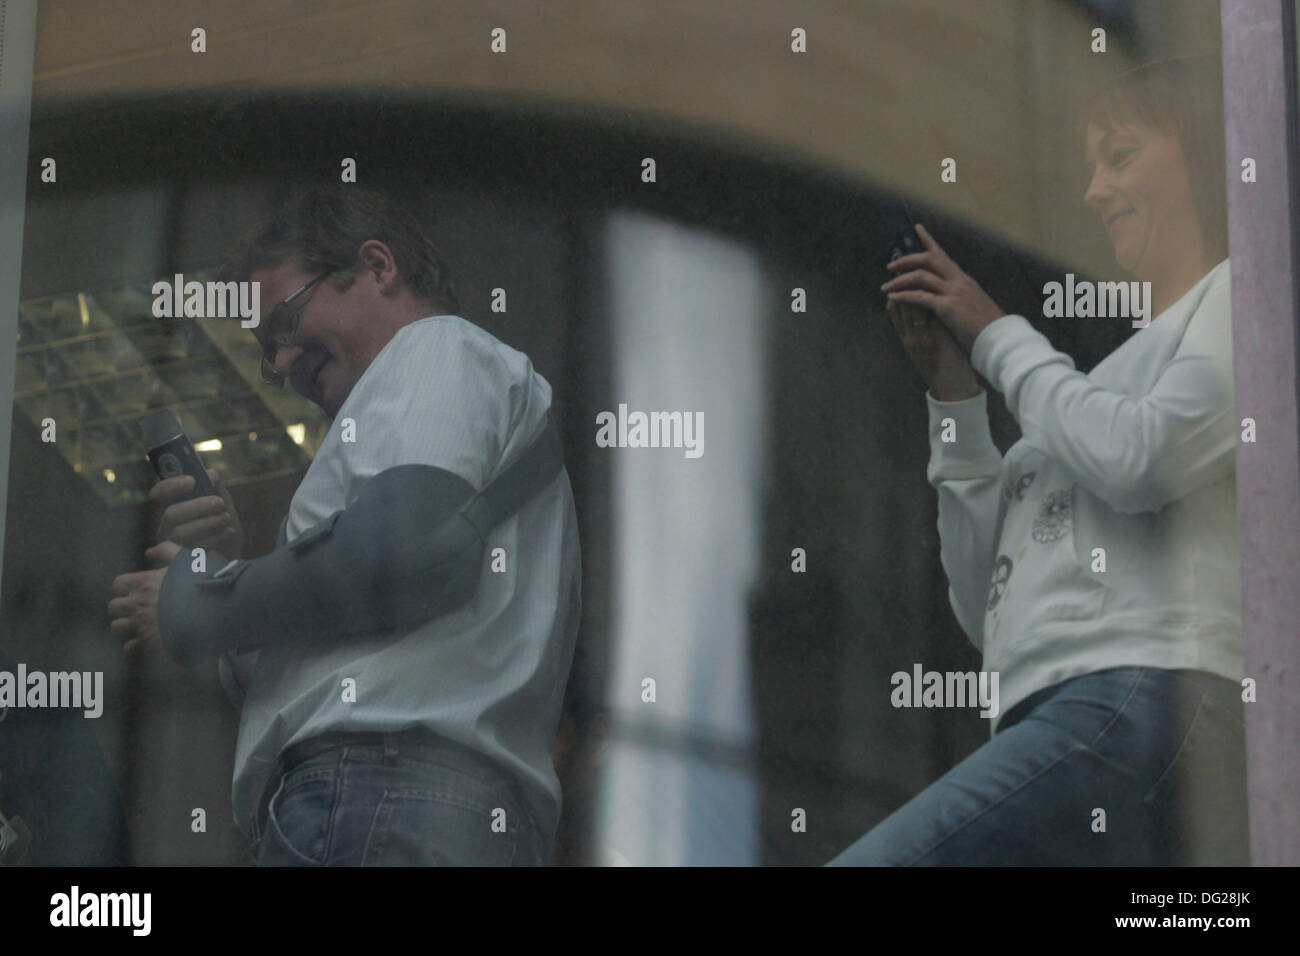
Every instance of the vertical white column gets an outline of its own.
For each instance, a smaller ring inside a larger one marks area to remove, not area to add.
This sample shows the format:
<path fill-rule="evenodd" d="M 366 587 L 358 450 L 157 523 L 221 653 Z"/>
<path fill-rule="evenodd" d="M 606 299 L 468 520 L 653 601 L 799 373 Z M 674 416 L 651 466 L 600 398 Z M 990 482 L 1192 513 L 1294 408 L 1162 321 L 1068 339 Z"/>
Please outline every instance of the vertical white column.
<path fill-rule="evenodd" d="M 640 865 L 745 865 L 755 862 L 758 808 L 752 761 L 754 733 L 750 692 L 748 593 L 757 575 L 764 427 L 762 275 L 755 254 L 735 242 L 641 215 L 619 214 L 611 218 L 607 235 L 614 370 L 613 412 L 678 412 L 704 422 L 699 457 L 681 448 L 610 448 L 598 452 L 612 455 L 615 582 L 609 702 L 616 730 L 602 806 L 599 844 Z M 642 701 L 642 681 L 655 680 L 655 702 Z"/>

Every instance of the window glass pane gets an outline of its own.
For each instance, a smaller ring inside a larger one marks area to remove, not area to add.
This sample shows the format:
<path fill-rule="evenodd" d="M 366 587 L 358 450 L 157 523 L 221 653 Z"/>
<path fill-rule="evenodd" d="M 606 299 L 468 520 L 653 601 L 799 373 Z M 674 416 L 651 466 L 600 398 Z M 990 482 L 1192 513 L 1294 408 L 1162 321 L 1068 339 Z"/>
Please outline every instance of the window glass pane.
<path fill-rule="evenodd" d="M 34 91 L 0 622 L 0 671 L 100 675 L 103 713 L 36 728 L 14 698 L 0 736 L 0 806 L 32 862 L 246 865 L 256 862 L 412 862 L 453 829 L 446 862 L 816 865 L 828 863 L 1238 863 L 1246 851 L 1235 454 L 1248 441 L 1235 408 L 1226 185 L 1219 3 L 1106 0 L 729 3 L 549 2 L 546 16 L 450 1 L 435 26 L 419 1 L 318 10 L 148 0 L 121 17 L 89 17 L 58 1 L 41 6 Z M 381 781 L 357 818 L 395 820 L 392 850 L 350 831 L 320 840 L 321 811 L 287 782 L 279 841 L 264 841 L 280 782 L 345 745 L 453 754 L 506 794 L 460 801 L 507 810 L 503 840 L 492 813 L 469 819 L 383 803 L 391 791 L 442 792 L 424 776 Z M 176 613 L 167 632 L 183 643 L 224 620 L 193 667 L 168 639 L 130 659 L 112 581 L 159 565 L 160 534 L 182 551 L 166 574 L 211 576 L 241 557 L 223 611 Z M 241 533 L 217 541 L 148 501 L 159 476 L 140 420 L 167 409 L 223 481 Z M 566 474 L 486 528 L 462 576 L 429 547 L 454 511 L 546 435 L 544 411 L 557 428 Z M 408 496 L 365 497 L 396 480 L 426 482 Z M 297 315 L 272 309 L 316 278 Z M 199 19 L 220 55 L 190 51 Z"/>

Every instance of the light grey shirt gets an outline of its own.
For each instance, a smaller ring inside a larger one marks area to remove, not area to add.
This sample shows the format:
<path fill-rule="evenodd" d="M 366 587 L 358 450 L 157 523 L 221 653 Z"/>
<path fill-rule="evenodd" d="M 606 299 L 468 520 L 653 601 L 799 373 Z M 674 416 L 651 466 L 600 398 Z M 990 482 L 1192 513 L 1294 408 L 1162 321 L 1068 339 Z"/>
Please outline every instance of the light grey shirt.
<path fill-rule="evenodd" d="M 549 486 L 489 533 L 478 591 L 468 604 L 406 633 L 371 635 L 345 643 L 272 643 L 253 653 L 225 655 L 220 666 L 224 684 L 243 705 L 234 765 L 233 802 L 236 822 L 250 837 L 261 794 L 283 749 L 327 731 L 395 731 L 421 725 L 489 756 L 518 779 L 537 823 L 549 834 L 558 820 L 560 794 L 552 763 L 554 741 L 580 612 L 580 555 L 575 508 L 566 471 Z M 353 501 L 372 477 L 398 465 L 421 464 L 451 471 L 479 490 L 509 466 L 542 431 L 552 389 L 525 356 L 458 316 L 430 316 L 400 329 L 358 380 L 294 496 L 281 538 L 291 540 Z"/>

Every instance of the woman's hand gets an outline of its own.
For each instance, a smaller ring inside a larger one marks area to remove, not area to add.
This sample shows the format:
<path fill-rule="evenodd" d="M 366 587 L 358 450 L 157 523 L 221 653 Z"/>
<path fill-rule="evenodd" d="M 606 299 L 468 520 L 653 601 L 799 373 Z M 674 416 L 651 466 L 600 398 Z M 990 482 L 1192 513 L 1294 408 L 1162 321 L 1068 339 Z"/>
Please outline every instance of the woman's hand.
<path fill-rule="evenodd" d="M 946 328 L 921 307 L 892 300 L 885 307 L 907 354 L 925 381 L 931 395 L 938 401 L 959 401 L 979 395 L 980 389 L 969 359 Z"/>
<path fill-rule="evenodd" d="M 939 319 L 964 351 L 969 353 L 975 339 L 989 324 L 1006 314 L 942 249 L 924 227 L 918 224 L 915 228 L 926 248 L 925 252 L 900 257 L 887 265 L 892 272 L 905 274 L 898 275 L 881 286 L 891 302 L 922 306 Z"/>

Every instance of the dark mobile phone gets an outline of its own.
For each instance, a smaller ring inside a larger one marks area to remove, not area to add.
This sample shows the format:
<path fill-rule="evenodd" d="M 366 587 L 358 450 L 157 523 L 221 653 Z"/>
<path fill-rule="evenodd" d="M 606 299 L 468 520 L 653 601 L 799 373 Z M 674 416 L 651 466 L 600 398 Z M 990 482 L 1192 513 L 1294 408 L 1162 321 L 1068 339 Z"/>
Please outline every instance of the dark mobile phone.
<path fill-rule="evenodd" d="M 891 205 L 886 212 L 886 233 L 889 244 L 887 261 L 891 262 L 903 256 L 923 251 L 924 247 L 914 227 L 914 222 L 905 204 L 900 201 Z"/>
<path fill-rule="evenodd" d="M 162 409 L 144 417 L 140 423 L 151 463 L 160 480 L 185 474 L 194 478 L 196 483 L 193 491 L 182 496 L 177 500 L 187 500 L 217 493 L 195 448 L 183 431 L 177 415 L 171 409 Z"/>

